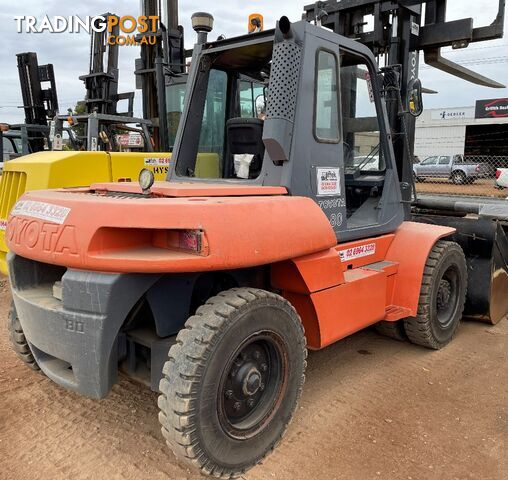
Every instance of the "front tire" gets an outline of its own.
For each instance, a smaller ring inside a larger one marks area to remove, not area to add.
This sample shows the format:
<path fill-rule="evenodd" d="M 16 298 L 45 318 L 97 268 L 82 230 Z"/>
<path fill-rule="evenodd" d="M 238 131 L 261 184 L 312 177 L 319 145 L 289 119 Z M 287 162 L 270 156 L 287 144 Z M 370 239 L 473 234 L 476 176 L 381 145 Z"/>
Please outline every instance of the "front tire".
<path fill-rule="evenodd" d="M 430 253 L 425 266 L 420 294 L 417 316 L 406 318 L 404 324 L 406 335 L 412 343 L 436 350 L 442 348 L 451 341 L 460 323 L 466 298 L 467 280 L 467 266 L 464 254 L 460 246 L 454 242 L 438 241 L 433 248 Z"/>
<path fill-rule="evenodd" d="M 14 303 L 12 303 L 8 319 L 8 326 L 9 336 L 12 348 L 20 360 L 30 369 L 36 371 L 41 370 L 33 355 L 25 336 L 15 309 Z"/>
<path fill-rule="evenodd" d="M 250 288 L 238 288 L 223 292 L 199 308 L 194 316 L 190 317 L 177 337 L 177 344 L 171 347 L 160 384 L 159 415 L 163 434 L 175 455 L 205 473 L 220 478 L 235 478 L 262 461 L 279 443 L 292 417 L 302 390 L 307 352 L 303 329 L 299 316 L 291 305 L 281 297 L 266 291 Z"/>

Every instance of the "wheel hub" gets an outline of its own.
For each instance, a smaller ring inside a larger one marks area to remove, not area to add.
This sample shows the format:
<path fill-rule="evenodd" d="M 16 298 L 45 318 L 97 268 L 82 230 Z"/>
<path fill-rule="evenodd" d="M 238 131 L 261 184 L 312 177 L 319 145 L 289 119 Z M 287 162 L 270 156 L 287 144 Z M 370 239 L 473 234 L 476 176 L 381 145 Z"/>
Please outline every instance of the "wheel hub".
<path fill-rule="evenodd" d="M 225 370 L 219 393 L 220 403 L 220 418 L 224 429 L 232 436 L 236 438 L 244 438 L 263 428 L 268 420 L 282 390 L 285 381 L 283 374 L 287 371 L 283 364 L 283 358 L 277 342 L 278 338 L 269 334 L 257 333 L 253 338 L 238 349 Z"/>
<path fill-rule="evenodd" d="M 451 296 L 452 290 L 449 280 L 443 279 L 440 282 L 438 291 L 437 296 L 437 304 L 438 310 L 445 309 L 449 304 Z"/>
<path fill-rule="evenodd" d="M 252 368 L 245 377 L 243 383 L 243 389 L 242 387 L 243 392 L 246 396 L 250 396 L 255 395 L 258 391 L 261 385 L 261 380 L 262 378 L 260 372 L 256 368 Z"/>
<path fill-rule="evenodd" d="M 269 372 L 267 366 L 269 361 L 267 353 L 262 347 L 256 344 L 251 344 L 242 350 L 233 362 L 227 379 L 225 383 L 224 390 L 225 407 L 228 416 L 232 419 L 238 420 L 248 415 L 255 410 L 262 399 L 266 381 Z"/>
<path fill-rule="evenodd" d="M 454 318 L 459 302 L 459 280 L 457 270 L 452 265 L 445 272 L 437 284 L 437 289 L 435 302 L 435 306 L 437 315 L 437 319 L 441 328 L 448 328 L 454 320 Z"/>

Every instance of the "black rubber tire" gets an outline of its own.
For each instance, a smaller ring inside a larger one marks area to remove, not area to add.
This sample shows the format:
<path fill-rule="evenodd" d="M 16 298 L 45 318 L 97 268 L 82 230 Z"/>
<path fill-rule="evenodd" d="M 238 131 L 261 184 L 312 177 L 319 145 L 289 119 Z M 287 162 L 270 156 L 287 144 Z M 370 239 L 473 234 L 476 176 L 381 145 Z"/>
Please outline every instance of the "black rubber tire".
<path fill-rule="evenodd" d="M 459 171 L 455 171 L 457 172 L 453 172 L 451 178 L 452 182 L 456 185 L 462 185 L 466 183 L 467 179 L 466 175 L 463 172 Z"/>
<path fill-rule="evenodd" d="M 17 315 L 14 304 L 12 303 L 8 318 L 8 326 L 9 336 L 12 348 L 20 360 L 31 369 L 38 372 L 41 369 L 37 363 L 27 342 Z"/>
<path fill-rule="evenodd" d="M 168 445 L 177 457 L 206 474 L 225 479 L 237 478 L 262 461 L 280 442 L 293 415 L 304 384 L 307 352 L 303 327 L 296 311 L 286 300 L 276 294 L 253 288 L 236 288 L 221 293 L 199 308 L 194 316 L 190 317 L 177 337 L 177 343 L 169 350 L 169 359 L 164 366 L 158 403 L 160 409 L 159 418 Z M 268 331 L 284 340 L 285 366 L 285 382 L 280 382 L 274 403 L 270 404 L 263 428 L 247 438 L 231 436 L 223 426 L 220 419 L 221 389 L 219 385 L 227 378 L 229 359 L 233 359 L 244 341 L 259 333 Z"/>
<path fill-rule="evenodd" d="M 467 283 L 467 265 L 463 251 L 457 243 L 446 241 L 438 241 L 431 251 L 425 265 L 419 300 L 417 316 L 404 319 L 404 326 L 407 337 L 413 343 L 432 349 L 440 349 L 449 343 L 456 332 L 461 320 L 466 297 Z M 453 272 L 456 284 L 450 292 L 456 292 L 456 299 L 451 306 L 450 310 L 440 322 L 438 315 L 438 294 L 441 282 L 446 272 Z"/>
<path fill-rule="evenodd" d="M 407 341 L 407 336 L 405 332 L 403 320 L 400 320 L 395 322 L 381 321 L 374 325 L 375 330 L 379 334 L 390 338 L 399 341 Z"/>

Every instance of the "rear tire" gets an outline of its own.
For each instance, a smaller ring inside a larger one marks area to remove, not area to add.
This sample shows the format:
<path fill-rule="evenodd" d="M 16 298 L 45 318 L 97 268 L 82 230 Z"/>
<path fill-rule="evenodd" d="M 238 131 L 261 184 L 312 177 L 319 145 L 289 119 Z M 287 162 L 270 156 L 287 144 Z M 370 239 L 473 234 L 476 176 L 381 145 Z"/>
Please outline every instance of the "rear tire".
<path fill-rule="evenodd" d="M 452 173 L 452 178 L 451 176 L 452 182 L 456 185 L 461 185 L 465 184 L 467 179 L 466 175 L 462 172 L 461 171 L 457 171 Z"/>
<path fill-rule="evenodd" d="M 35 359 L 22 329 L 19 319 L 16 312 L 14 304 L 12 304 L 8 319 L 8 326 L 9 336 L 12 348 L 18 357 L 26 366 L 35 371 L 39 371 L 40 368 Z"/>
<path fill-rule="evenodd" d="M 406 318 L 403 323 L 407 336 L 412 343 L 433 349 L 440 349 L 451 341 L 460 323 L 466 298 L 467 280 L 467 267 L 464 254 L 460 246 L 454 242 L 438 241 L 431 251 L 425 265 L 420 294 L 417 316 Z"/>
<path fill-rule="evenodd" d="M 158 401 L 163 434 L 176 456 L 207 474 L 226 479 L 238 477 L 263 460 L 279 443 L 293 415 L 303 386 L 307 352 L 303 328 L 299 317 L 294 308 L 282 297 L 266 291 L 250 288 L 236 288 L 221 293 L 199 308 L 194 316 L 190 317 L 178 335 L 176 345 L 171 347 L 160 384 L 161 394 Z"/>

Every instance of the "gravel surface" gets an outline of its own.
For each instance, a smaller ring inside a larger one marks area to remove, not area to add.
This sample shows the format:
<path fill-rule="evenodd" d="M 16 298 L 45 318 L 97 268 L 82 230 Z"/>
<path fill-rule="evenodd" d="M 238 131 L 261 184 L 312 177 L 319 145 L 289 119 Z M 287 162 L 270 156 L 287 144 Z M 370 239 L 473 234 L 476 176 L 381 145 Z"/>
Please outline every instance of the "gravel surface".
<path fill-rule="evenodd" d="M 385 479 L 393 480 L 456 479 L 506 480 L 508 470 L 508 319 L 494 327 L 479 323 L 463 322 L 455 341 L 438 353 L 381 337 L 371 331 L 361 332 L 320 352 L 311 353 L 303 399 L 283 443 L 264 463 L 247 474 L 246 479 L 287 479 L 344 480 Z M 156 394 L 124 377 L 105 400 L 93 401 L 63 390 L 43 376 L 27 369 L 10 350 L 7 339 L 6 320 L 11 299 L 7 281 L 0 282 L 0 305 L 3 317 L 0 327 L 0 479 L 94 479 L 190 479 L 203 478 L 179 464 L 163 442 L 157 418 Z"/>

